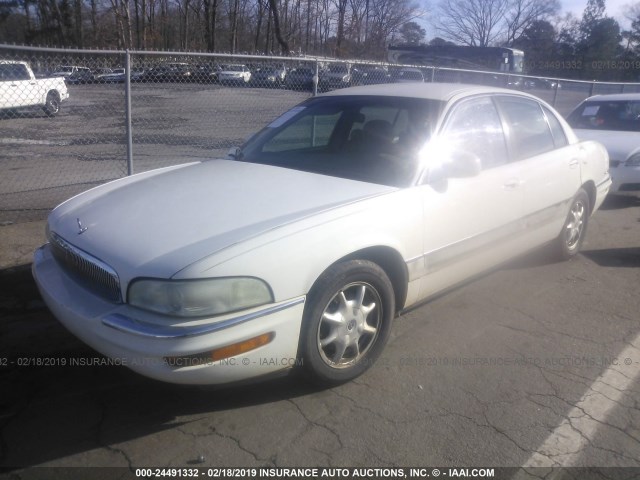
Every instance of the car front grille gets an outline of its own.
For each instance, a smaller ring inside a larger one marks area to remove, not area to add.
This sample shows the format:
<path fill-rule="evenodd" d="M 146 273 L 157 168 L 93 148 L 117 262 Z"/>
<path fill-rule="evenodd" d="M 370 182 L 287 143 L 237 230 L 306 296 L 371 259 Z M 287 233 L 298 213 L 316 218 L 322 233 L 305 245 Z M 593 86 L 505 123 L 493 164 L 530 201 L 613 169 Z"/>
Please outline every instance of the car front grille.
<path fill-rule="evenodd" d="M 78 279 L 84 287 L 108 300 L 117 303 L 122 303 L 119 277 L 113 269 L 103 262 L 72 245 L 55 233 L 51 232 L 49 235 L 49 239 L 52 249 L 53 256 L 64 269 L 70 274 Z"/>

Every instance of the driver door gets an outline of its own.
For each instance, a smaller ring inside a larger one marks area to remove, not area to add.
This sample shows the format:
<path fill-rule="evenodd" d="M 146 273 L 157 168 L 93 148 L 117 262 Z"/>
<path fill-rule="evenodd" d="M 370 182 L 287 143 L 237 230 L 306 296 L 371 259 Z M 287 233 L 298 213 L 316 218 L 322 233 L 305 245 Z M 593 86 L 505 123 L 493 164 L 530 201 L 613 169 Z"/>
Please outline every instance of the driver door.
<path fill-rule="evenodd" d="M 426 150 L 431 158 L 424 158 L 432 170 L 440 167 L 444 173 L 440 180 L 429 179 L 424 186 L 424 275 L 421 287 L 422 296 L 427 297 L 474 275 L 510 257 L 514 244 L 514 239 L 518 232 L 523 206 L 523 191 L 519 165 L 509 162 L 503 126 L 492 97 L 482 96 L 460 101 L 448 113 L 442 130 L 431 142 L 436 148 Z M 480 161 L 481 171 L 466 174 L 454 171 L 456 159 L 462 157 Z"/>

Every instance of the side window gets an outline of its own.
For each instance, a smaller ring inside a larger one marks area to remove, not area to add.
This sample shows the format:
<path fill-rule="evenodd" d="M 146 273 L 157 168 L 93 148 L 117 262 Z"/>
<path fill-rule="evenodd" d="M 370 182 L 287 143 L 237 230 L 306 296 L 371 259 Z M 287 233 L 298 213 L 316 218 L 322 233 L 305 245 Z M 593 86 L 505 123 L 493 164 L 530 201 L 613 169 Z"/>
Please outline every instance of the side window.
<path fill-rule="evenodd" d="M 520 160 L 535 156 L 555 149 L 554 139 L 541 107 L 538 103 L 532 100 L 514 97 L 500 97 L 498 101 L 501 109 L 505 116 L 508 124 L 511 143 L 513 160 Z"/>
<path fill-rule="evenodd" d="M 25 66 L 21 64 L 0 64 L 0 79 L 6 81 L 29 80 L 30 78 L 27 70 Z"/>
<path fill-rule="evenodd" d="M 14 79 L 17 80 L 28 80 L 30 79 L 26 66 L 21 64 L 15 64 L 14 67 Z"/>
<path fill-rule="evenodd" d="M 262 152 L 282 152 L 327 146 L 342 112 L 324 115 L 304 115 L 289 125 L 263 145 Z"/>
<path fill-rule="evenodd" d="M 488 97 L 484 97 L 465 101 L 454 108 L 444 130 L 445 139 L 457 150 L 471 152 L 480 158 L 483 169 L 493 168 L 507 163 L 508 159 L 504 134 L 501 122 L 492 100 Z"/>
<path fill-rule="evenodd" d="M 550 126 L 554 142 L 555 148 L 560 148 L 567 145 L 568 141 L 566 135 L 562 126 L 558 120 L 555 114 L 545 107 L 543 107 L 543 110 Z"/>
<path fill-rule="evenodd" d="M 11 72 L 10 65 L 8 64 L 0 64 L 0 81 L 6 81 L 11 80 Z"/>

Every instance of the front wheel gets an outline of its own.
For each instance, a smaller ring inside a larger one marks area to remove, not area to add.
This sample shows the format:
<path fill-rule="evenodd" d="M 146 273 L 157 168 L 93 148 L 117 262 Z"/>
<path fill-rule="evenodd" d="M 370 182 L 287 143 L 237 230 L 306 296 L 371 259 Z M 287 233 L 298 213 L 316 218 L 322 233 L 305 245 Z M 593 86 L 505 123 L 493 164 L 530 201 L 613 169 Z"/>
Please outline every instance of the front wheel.
<path fill-rule="evenodd" d="M 304 315 L 300 346 L 304 368 L 316 383 L 325 384 L 333 384 L 348 381 L 360 375 L 370 367 L 380 355 L 388 339 L 395 310 L 394 291 L 388 276 L 377 264 L 363 260 L 353 260 L 337 264 L 326 271 L 315 284 L 308 297 Z"/>
<path fill-rule="evenodd" d="M 557 250 L 560 258 L 564 260 L 568 260 L 574 257 L 579 251 L 585 238 L 590 212 L 590 202 L 587 193 L 581 188 L 571 201 L 570 209 L 561 232 L 557 239 Z"/>
<path fill-rule="evenodd" d="M 44 112 L 50 117 L 53 117 L 57 115 L 60 109 L 60 99 L 58 94 L 54 92 L 48 92 L 45 103 L 43 107 Z"/>

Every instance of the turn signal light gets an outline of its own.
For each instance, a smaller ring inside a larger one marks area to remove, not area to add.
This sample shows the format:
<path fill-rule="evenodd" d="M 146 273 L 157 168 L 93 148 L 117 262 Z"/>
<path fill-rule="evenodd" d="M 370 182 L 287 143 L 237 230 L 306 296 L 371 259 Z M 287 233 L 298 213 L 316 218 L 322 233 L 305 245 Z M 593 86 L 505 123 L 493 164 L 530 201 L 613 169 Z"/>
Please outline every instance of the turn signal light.
<path fill-rule="evenodd" d="M 243 354 L 256 349 L 269 343 L 275 338 L 275 332 L 269 332 L 237 343 L 228 345 L 211 351 L 191 355 L 172 357 L 164 357 L 167 364 L 173 367 L 181 367 L 201 365 L 225 359 Z"/>

